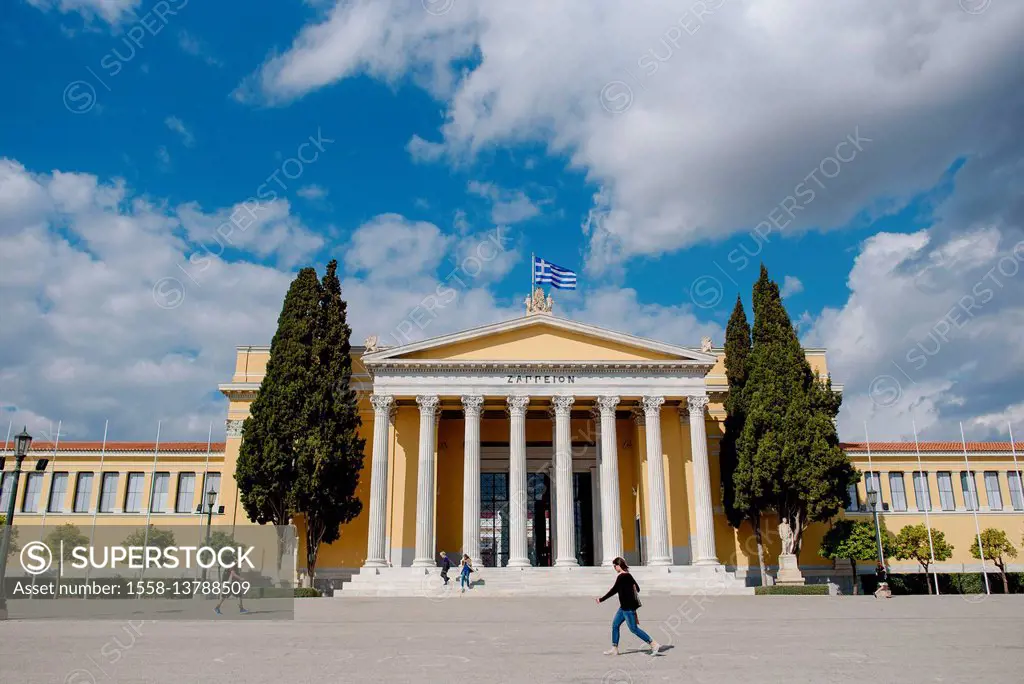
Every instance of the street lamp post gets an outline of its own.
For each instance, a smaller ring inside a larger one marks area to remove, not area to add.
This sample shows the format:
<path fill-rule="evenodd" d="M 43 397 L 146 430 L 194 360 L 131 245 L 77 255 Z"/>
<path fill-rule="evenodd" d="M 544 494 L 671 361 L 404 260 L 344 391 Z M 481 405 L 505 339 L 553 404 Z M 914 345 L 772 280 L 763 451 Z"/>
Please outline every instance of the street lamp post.
<path fill-rule="evenodd" d="M 10 544 L 19 478 L 22 471 L 22 466 L 32 442 L 32 437 L 24 427 L 22 433 L 15 436 L 15 467 L 9 489 L 4 488 L 9 493 L 9 497 L 2 539 L 0 543 L 0 620 L 5 620 L 7 616 L 6 593 L 6 574 L 8 551 Z M 1 458 L 0 460 L 0 471 L 4 470 Z M 45 460 L 42 464 L 45 468 Z"/>
<path fill-rule="evenodd" d="M 206 542 L 206 546 L 209 547 L 211 539 L 212 516 L 217 497 L 217 493 L 213 488 L 206 493 L 206 507 L 207 521 Z M 203 570 L 203 579 L 205 580 L 207 575 L 205 567 Z"/>
<path fill-rule="evenodd" d="M 887 569 L 881 536 L 878 512 L 878 493 L 872 489 L 867 492 L 867 501 L 873 512 L 876 532 L 876 536 L 878 547 L 878 556 L 883 568 L 887 580 Z"/>

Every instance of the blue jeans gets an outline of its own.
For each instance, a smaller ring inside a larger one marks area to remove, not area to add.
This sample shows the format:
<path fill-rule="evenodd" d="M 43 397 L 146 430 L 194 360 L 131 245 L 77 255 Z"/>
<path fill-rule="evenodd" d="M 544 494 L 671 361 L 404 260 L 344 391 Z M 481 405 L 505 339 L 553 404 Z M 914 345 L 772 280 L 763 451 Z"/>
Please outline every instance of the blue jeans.
<path fill-rule="evenodd" d="M 469 573 L 462 573 L 460 576 L 460 586 L 465 587 L 470 587 Z"/>
<path fill-rule="evenodd" d="M 646 643 L 650 644 L 652 640 L 650 636 L 637 625 L 637 615 L 635 611 L 625 611 L 620 608 L 615 614 L 612 625 L 612 644 L 617 647 L 619 642 L 620 628 L 624 621 L 631 632 Z"/>

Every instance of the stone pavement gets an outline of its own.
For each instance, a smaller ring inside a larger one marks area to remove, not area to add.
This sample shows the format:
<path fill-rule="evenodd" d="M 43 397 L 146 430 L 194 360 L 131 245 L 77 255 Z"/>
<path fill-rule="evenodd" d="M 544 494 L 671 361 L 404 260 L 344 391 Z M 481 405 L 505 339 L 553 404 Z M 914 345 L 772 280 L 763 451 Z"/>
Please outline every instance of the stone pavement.
<path fill-rule="evenodd" d="M 293 622 L 183 621 L 154 622 L 42 620 L 0 622 L 0 680 L 3 684 L 137 682 L 284 682 L 594 682 L 604 684 L 662 682 L 830 682 L 901 682 L 1024 682 L 1024 597 L 899 597 L 888 600 L 859 597 L 690 597 L 650 597 L 641 610 L 641 626 L 671 648 L 656 658 L 636 651 L 641 643 L 624 629 L 622 639 L 625 655 L 614 658 L 600 655 L 608 644 L 614 599 L 599 606 L 589 599 L 399 599 L 300 599 Z"/>

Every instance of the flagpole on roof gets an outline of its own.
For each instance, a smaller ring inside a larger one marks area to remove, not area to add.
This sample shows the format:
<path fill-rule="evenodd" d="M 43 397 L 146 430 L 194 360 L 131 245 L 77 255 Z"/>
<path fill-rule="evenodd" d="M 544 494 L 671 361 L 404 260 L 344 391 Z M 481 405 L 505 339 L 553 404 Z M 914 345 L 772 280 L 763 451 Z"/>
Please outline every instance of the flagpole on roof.
<path fill-rule="evenodd" d="M 933 572 L 936 596 L 940 594 L 939 582 L 935 556 L 932 532 L 930 525 L 930 510 L 931 506 L 930 491 L 927 475 L 924 473 L 923 468 L 916 424 L 916 420 L 912 418 L 912 423 L 914 435 L 916 456 L 918 465 L 918 473 L 921 480 L 923 480 L 923 488 L 927 495 L 927 504 L 924 509 L 925 517 L 925 524 L 928 538 L 931 562 L 931 567 Z M 919 494 L 915 482 L 915 499 Z M 920 510 L 922 502 L 918 501 L 918 507 Z"/>
<path fill-rule="evenodd" d="M 968 487 L 964 494 L 965 498 L 970 495 L 972 499 L 972 509 L 979 548 L 979 554 L 981 562 L 983 579 L 985 584 L 986 594 L 991 594 L 987 573 L 986 562 L 983 547 L 982 538 L 978 516 L 978 510 L 980 503 L 975 475 L 970 466 L 962 422 L 960 422 L 960 427 L 963 452 L 965 462 Z"/>
<path fill-rule="evenodd" d="M 536 281 L 536 260 L 535 253 L 531 252 L 531 262 L 530 275 L 531 283 L 528 290 L 527 294 L 532 295 Z"/>

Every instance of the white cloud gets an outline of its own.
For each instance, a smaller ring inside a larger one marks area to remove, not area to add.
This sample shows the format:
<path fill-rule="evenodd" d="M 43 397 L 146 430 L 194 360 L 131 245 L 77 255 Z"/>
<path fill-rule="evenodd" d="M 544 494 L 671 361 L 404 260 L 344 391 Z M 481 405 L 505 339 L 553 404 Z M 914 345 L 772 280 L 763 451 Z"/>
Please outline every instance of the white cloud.
<path fill-rule="evenodd" d="M 521 190 L 512 191 L 503 189 L 492 183 L 473 180 L 467 184 L 467 192 L 490 200 L 492 204 L 491 221 L 497 225 L 507 225 L 527 220 L 540 214 L 540 208 Z"/>
<path fill-rule="evenodd" d="M 195 202 L 178 206 L 134 192 L 122 181 L 105 181 L 85 173 L 34 174 L 13 160 L 0 160 L 0 286 L 8 301 L 3 318 L 18 324 L 0 326 L 0 408 L 3 416 L 41 436 L 62 420 L 62 435 L 69 439 L 99 439 L 105 418 L 111 420 L 111 439 L 151 439 L 161 419 L 163 439 L 203 439 L 212 421 L 215 436 L 221 436 L 226 404 L 215 392 L 216 385 L 231 378 L 235 344 L 268 344 L 295 265 L 310 263 L 325 243 L 297 221 L 283 199 L 257 207 L 257 222 L 245 222 L 245 203 L 205 213 Z M 497 299 L 488 287 L 520 259 L 515 238 L 511 233 L 490 231 L 447 234 L 432 224 L 386 213 L 357 228 L 337 250 L 344 261 L 343 286 L 355 342 L 375 333 L 389 345 L 522 315 L 525 287 L 508 300 Z M 556 294 L 556 313 L 662 339 L 694 344 L 705 333 L 721 338 L 720 326 L 699 323 L 689 308 L 640 304 L 634 291 L 599 290 L 592 293 Z"/>
<path fill-rule="evenodd" d="M 414 134 L 407 143 L 406 149 L 414 161 L 421 162 L 433 162 L 439 160 L 444 153 L 445 148 L 444 144 L 427 141 L 419 136 Z"/>
<path fill-rule="evenodd" d="M 691 4 L 662 0 L 639 3 L 457 2 L 440 17 L 425 13 L 419 0 L 357 0 L 342 3 L 301 30 L 285 53 L 273 55 L 245 84 L 250 97 L 281 104 L 354 75 L 366 74 L 393 83 L 410 76 L 448 107 L 440 132 L 447 152 L 456 157 L 501 145 L 541 142 L 553 153 L 566 155 L 609 198 L 605 213 L 590 233 L 589 266 L 600 271 L 629 256 L 658 254 L 753 227 L 807 182 L 814 191 L 814 201 L 802 194 L 786 231 L 843 226 L 882 198 L 872 212 L 891 211 L 937 180 L 958 157 L 991 160 L 1013 141 L 1022 112 L 1019 27 L 1024 19 L 1023 4 L 1005 3 L 973 16 L 955 4 L 796 0 L 711 0 Z M 849 163 L 829 162 L 826 157 L 852 158 Z M 849 142 L 861 138 L 859 152 Z"/>
<path fill-rule="evenodd" d="M 182 120 L 175 116 L 169 116 L 165 118 L 165 125 L 172 131 L 178 134 L 181 138 L 183 144 L 187 147 L 192 147 L 196 141 L 193 134 L 187 127 Z"/>
<path fill-rule="evenodd" d="M 29 4 L 45 11 L 56 9 L 63 14 L 75 12 L 81 14 L 86 21 L 98 16 L 110 24 L 116 24 L 133 16 L 135 9 L 141 4 L 141 0 L 26 0 Z"/>
<path fill-rule="evenodd" d="M 328 191 L 320 185 L 312 184 L 299 188 L 295 193 L 306 200 L 318 200 L 326 198 Z"/>
<path fill-rule="evenodd" d="M 183 29 L 178 32 L 178 43 L 180 48 L 186 53 L 192 56 L 202 59 L 207 65 L 212 66 L 219 67 L 223 66 L 223 62 L 212 55 L 200 39 L 186 30 Z"/>
<path fill-rule="evenodd" d="M 171 164 L 171 158 L 168 150 L 166 146 L 162 145 L 158 147 L 156 154 L 158 160 L 160 164 L 161 169 L 168 170 Z"/>
<path fill-rule="evenodd" d="M 974 431 L 968 438 L 990 438 L 1001 430 L 999 422 L 1014 413 L 1024 372 L 1024 351 L 1018 343 L 1024 333 L 1024 243 L 1018 231 L 978 226 L 963 237 L 964 249 L 940 271 L 933 270 L 936 259 L 929 232 L 875 235 L 865 242 L 847 282 L 851 293 L 844 307 L 824 310 L 806 336 L 805 343 L 828 348 L 830 369 L 835 380 L 846 385 L 844 402 L 839 426 L 845 436 L 860 440 L 866 420 L 873 438 L 911 437 L 914 419 L 924 438 L 959 438 L 959 420 Z"/>
<path fill-rule="evenodd" d="M 801 280 L 794 276 L 786 275 L 784 278 L 780 294 L 784 298 L 790 297 L 803 292 L 804 286 Z"/>

